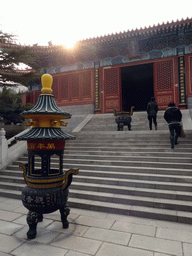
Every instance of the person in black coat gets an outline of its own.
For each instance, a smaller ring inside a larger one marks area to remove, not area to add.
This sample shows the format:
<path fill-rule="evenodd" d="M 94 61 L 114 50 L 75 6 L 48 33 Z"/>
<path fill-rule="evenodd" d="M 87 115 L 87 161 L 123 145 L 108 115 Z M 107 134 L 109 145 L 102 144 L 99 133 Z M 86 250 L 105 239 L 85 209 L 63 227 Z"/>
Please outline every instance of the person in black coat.
<path fill-rule="evenodd" d="M 152 120 L 154 124 L 155 126 L 156 131 L 157 129 L 157 123 L 156 119 L 158 110 L 158 106 L 156 102 L 155 103 L 155 98 L 153 97 L 151 97 L 151 101 L 148 103 L 147 108 L 148 117 L 149 123 L 149 127 L 151 131 L 152 129 Z"/>
<path fill-rule="evenodd" d="M 178 144 L 177 140 L 181 132 L 181 125 L 180 123 L 182 119 L 182 114 L 179 108 L 176 107 L 174 102 L 171 102 L 166 110 L 164 114 L 164 118 L 167 122 L 169 127 L 170 133 L 171 148 L 174 149 L 174 145 Z"/>

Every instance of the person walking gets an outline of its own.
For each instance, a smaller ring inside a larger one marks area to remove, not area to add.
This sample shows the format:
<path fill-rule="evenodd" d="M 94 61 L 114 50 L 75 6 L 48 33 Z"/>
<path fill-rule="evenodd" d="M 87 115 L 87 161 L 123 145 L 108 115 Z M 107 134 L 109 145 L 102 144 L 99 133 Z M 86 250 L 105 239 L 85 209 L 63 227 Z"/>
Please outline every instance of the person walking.
<path fill-rule="evenodd" d="M 147 111 L 149 123 L 149 127 L 151 131 L 152 129 L 152 120 L 155 126 L 156 131 L 157 129 L 157 122 L 156 117 L 157 119 L 158 106 L 156 102 L 155 103 L 155 98 L 153 97 L 151 97 L 151 101 L 147 104 Z"/>
<path fill-rule="evenodd" d="M 182 114 L 179 108 L 176 107 L 174 102 L 170 102 L 167 109 L 166 110 L 164 114 L 164 118 L 167 122 L 169 127 L 170 133 L 171 148 L 174 149 L 174 145 L 178 144 L 177 140 L 181 132 L 181 123 L 180 123 L 182 119 Z"/>

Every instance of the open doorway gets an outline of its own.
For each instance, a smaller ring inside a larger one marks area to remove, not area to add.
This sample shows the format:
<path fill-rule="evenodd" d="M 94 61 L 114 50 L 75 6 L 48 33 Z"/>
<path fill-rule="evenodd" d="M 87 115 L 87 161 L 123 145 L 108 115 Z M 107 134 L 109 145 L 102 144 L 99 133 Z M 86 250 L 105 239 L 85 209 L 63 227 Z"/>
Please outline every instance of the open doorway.
<path fill-rule="evenodd" d="M 147 106 L 147 104 L 150 100 L 151 97 L 154 96 L 153 85 L 153 63 L 149 63 L 151 64 L 145 64 L 132 66 L 124 67 L 121 68 L 121 73 L 122 95 L 122 110 L 126 111 L 130 111 L 131 106 L 135 106 L 135 111 L 142 111 L 146 110 Z"/>

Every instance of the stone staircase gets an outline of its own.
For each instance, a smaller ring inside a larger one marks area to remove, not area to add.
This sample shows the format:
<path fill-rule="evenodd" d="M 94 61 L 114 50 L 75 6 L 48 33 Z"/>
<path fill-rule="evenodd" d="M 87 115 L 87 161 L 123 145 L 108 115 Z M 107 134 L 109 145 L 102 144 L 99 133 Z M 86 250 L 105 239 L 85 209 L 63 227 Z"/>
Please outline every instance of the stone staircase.
<path fill-rule="evenodd" d="M 188 129 L 186 138 L 179 138 L 179 144 L 175 146 L 174 151 L 170 146 L 168 127 L 163 118 L 163 112 L 158 112 L 158 130 L 149 131 L 145 113 L 139 113 L 134 113 L 132 120 L 132 131 L 127 131 L 127 127 L 121 132 L 116 131 L 116 126 L 113 114 L 96 115 L 84 126 L 80 132 L 76 134 L 76 141 L 67 141 L 64 159 L 64 171 L 72 168 L 80 170 L 78 175 L 74 176 L 73 181 L 70 187 L 69 202 L 70 206 L 73 207 L 136 216 L 173 221 L 177 222 L 192 223 L 192 130 Z M 0 172 L 0 196 L 4 196 L 14 198 L 21 198 L 21 191 L 25 184 L 22 173 L 18 166 L 19 161 L 23 163 L 27 162 L 27 154 L 25 154 L 16 161 Z"/>

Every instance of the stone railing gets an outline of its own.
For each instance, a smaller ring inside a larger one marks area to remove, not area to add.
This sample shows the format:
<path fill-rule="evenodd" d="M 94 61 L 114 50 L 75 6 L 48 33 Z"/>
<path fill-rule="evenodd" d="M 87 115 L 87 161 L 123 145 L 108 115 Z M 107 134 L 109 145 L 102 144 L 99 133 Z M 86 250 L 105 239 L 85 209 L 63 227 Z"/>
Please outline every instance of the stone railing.
<path fill-rule="evenodd" d="M 6 132 L 5 132 L 4 128 L 0 128 L 0 170 L 4 168 L 9 164 L 16 160 L 16 159 L 27 151 L 27 145 L 26 141 L 16 141 L 14 136 L 11 139 L 7 140 L 5 136 Z M 22 134 L 22 133 L 26 132 L 26 130 L 17 135 L 17 136 Z"/>

